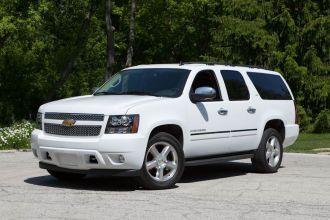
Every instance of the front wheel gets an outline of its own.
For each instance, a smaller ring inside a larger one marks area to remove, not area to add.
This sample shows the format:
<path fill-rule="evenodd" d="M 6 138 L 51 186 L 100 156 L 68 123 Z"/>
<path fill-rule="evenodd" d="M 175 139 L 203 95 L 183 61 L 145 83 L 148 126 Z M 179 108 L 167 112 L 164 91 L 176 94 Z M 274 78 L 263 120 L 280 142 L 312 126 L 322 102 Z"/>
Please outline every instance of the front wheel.
<path fill-rule="evenodd" d="M 176 138 L 169 134 L 164 132 L 160 132 L 154 136 L 149 140 L 148 145 L 146 152 L 144 162 L 141 171 L 141 176 L 137 178 L 139 182 L 144 188 L 157 190 L 158 189 L 165 189 L 173 187 L 176 183 L 181 177 L 184 169 L 184 155 L 182 147 L 180 143 Z"/>
<path fill-rule="evenodd" d="M 282 140 L 281 136 L 277 130 L 270 128 L 264 131 L 260 144 L 257 151 L 252 159 L 252 163 L 255 169 L 260 172 L 268 173 L 272 173 L 277 172 L 281 164 L 283 155 L 283 151 Z"/>

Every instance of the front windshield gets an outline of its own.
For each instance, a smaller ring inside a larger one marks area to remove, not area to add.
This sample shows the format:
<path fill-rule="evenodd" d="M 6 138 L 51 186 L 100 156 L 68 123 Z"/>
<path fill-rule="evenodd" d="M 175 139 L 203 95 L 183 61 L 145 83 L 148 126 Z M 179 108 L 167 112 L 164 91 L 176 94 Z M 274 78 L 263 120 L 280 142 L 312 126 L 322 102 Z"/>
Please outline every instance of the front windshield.
<path fill-rule="evenodd" d="M 165 97 L 179 97 L 182 93 L 185 84 L 189 74 L 190 70 L 183 69 L 163 68 L 148 68 L 144 69 L 135 69 L 125 70 L 116 74 L 99 89 L 97 91 L 94 95 L 145 95 Z"/>

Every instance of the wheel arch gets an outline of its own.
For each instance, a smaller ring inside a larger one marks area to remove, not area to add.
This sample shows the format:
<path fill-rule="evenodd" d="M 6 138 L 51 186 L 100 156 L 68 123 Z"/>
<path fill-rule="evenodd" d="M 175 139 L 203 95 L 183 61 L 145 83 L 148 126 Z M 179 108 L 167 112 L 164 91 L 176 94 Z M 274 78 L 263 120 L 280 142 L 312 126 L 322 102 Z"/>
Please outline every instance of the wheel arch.
<path fill-rule="evenodd" d="M 275 118 L 273 119 L 269 119 L 265 124 L 263 131 L 264 131 L 269 128 L 272 128 L 278 131 L 281 136 L 282 140 L 282 142 L 284 142 L 285 136 L 285 125 L 283 120 L 279 118 Z"/>
<path fill-rule="evenodd" d="M 180 125 L 173 123 L 169 123 L 171 124 L 163 124 L 155 126 L 153 129 L 151 129 L 148 140 L 158 133 L 161 132 L 165 132 L 174 136 L 180 143 L 183 148 L 184 142 L 184 135 L 182 127 Z"/>

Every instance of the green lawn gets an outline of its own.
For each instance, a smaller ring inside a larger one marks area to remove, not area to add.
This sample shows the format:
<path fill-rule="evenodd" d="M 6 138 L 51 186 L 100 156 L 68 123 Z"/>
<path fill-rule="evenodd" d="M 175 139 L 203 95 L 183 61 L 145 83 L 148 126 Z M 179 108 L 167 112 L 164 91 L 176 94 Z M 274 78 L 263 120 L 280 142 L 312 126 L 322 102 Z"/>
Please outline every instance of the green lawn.
<path fill-rule="evenodd" d="M 285 152 L 289 152 L 308 153 L 329 152 L 330 152 L 330 133 L 322 134 L 311 134 L 303 133 L 299 135 L 298 139 L 295 143 L 295 144 L 285 149 Z M 314 150 L 317 149 L 319 150 Z"/>

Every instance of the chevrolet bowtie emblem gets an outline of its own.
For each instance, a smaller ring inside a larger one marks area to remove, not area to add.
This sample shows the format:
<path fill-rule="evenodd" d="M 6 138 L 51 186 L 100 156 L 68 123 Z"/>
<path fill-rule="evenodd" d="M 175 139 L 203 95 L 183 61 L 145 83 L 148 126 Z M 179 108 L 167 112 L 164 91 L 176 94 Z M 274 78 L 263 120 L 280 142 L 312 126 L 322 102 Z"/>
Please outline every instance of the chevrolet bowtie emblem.
<path fill-rule="evenodd" d="M 62 125 L 70 127 L 71 126 L 72 126 L 77 122 L 73 119 L 65 119 L 62 123 Z"/>

